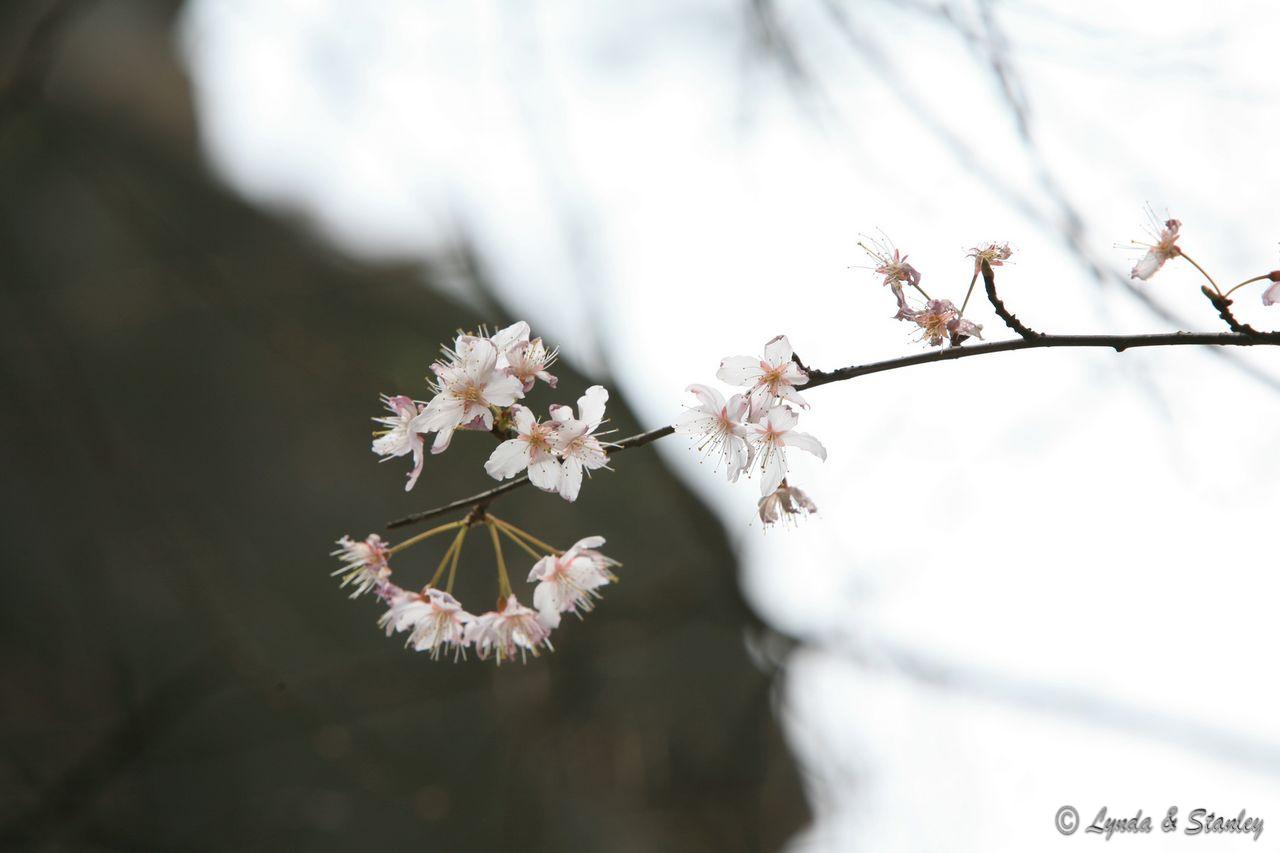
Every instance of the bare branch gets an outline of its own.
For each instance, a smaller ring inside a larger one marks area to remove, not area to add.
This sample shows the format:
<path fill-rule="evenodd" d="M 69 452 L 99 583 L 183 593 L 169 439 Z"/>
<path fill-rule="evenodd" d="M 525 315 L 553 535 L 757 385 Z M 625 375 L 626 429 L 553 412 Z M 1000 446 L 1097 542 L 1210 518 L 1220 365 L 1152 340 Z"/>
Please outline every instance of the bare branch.
<path fill-rule="evenodd" d="M 1004 321 L 1006 325 L 1022 337 L 1029 340 L 1042 337 L 1041 333 L 1035 331 L 1024 325 L 1015 315 L 1008 311 L 996 291 L 993 270 L 987 260 L 983 259 L 981 269 L 987 296 L 997 315 Z"/>
<path fill-rule="evenodd" d="M 1234 303 L 1231 299 L 1202 285 L 1201 290 L 1217 310 L 1220 316 L 1232 331 L 1236 333 L 1253 337 L 1265 337 L 1276 333 L 1263 333 L 1249 325 L 1240 323 L 1229 308 Z"/>

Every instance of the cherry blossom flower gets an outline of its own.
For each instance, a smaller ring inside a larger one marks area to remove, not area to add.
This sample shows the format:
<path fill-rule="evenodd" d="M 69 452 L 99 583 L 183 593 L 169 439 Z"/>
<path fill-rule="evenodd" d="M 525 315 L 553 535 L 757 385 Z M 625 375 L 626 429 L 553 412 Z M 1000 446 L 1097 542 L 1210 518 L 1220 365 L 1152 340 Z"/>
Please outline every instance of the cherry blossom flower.
<path fill-rule="evenodd" d="M 786 335 L 778 335 L 765 345 L 763 357 L 758 359 L 750 356 L 728 357 L 722 360 L 716 375 L 722 381 L 734 386 L 751 386 L 748 395 L 751 419 L 755 419 L 778 399 L 787 400 L 807 409 L 809 405 L 794 388 L 809 382 L 809 376 L 793 361 L 793 350 Z"/>
<path fill-rule="evenodd" d="M 551 629 L 537 611 L 519 603 L 513 593 L 499 605 L 499 610 L 488 612 L 476 617 L 465 626 L 465 642 L 474 646 L 479 657 L 485 660 L 492 654 L 500 665 L 504 660 L 514 659 L 518 650 L 522 661 L 529 652 L 538 657 L 540 646 L 553 650 L 550 640 Z"/>
<path fill-rule="evenodd" d="M 1280 270 L 1271 272 L 1268 276 L 1269 280 L 1273 282 L 1270 286 L 1266 288 L 1262 295 L 1262 305 L 1269 306 L 1280 302 Z"/>
<path fill-rule="evenodd" d="M 747 398 L 741 394 L 734 395 L 727 403 L 717 389 L 701 384 L 691 384 L 686 390 L 697 398 L 700 404 L 689 409 L 675 425 L 675 433 L 692 437 L 697 449 L 707 455 L 718 456 L 717 465 L 723 461 L 730 482 L 735 482 L 749 464 L 749 455 L 745 437 L 744 423 L 749 407 Z"/>
<path fill-rule="evenodd" d="M 547 368 L 555 362 L 558 350 L 554 349 L 548 350 L 540 337 L 529 341 L 520 341 L 507 350 L 506 357 L 508 364 L 506 368 L 508 374 L 520 380 L 525 394 L 532 389 L 536 380 L 540 379 L 550 387 L 555 388 L 558 381 L 556 377 L 548 372 Z"/>
<path fill-rule="evenodd" d="M 406 492 L 414 487 L 423 468 L 424 460 L 423 409 L 409 397 L 401 395 L 393 397 L 382 395 L 381 400 L 392 415 L 375 418 L 376 422 L 389 428 L 385 431 L 376 432 L 372 445 L 373 452 L 383 457 L 383 461 L 413 453 L 414 467 L 407 476 Z"/>
<path fill-rule="evenodd" d="M 543 621 L 551 627 L 558 625 L 561 613 L 572 612 L 580 616 L 594 608 L 593 598 L 600 598 L 599 588 L 617 580 L 611 569 L 617 562 L 603 555 L 597 549 L 606 542 L 603 537 L 594 536 L 581 539 L 561 555 L 551 555 L 544 557 L 535 564 L 528 577 L 529 582 L 539 581 L 533 596 L 534 607 L 543 615 Z"/>
<path fill-rule="evenodd" d="M 948 340 L 955 346 L 967 337 L 981 337 L 982 326 L 965 319 L 961 316 L 959 311 L 950 300 L 935 299 L 929 301 L 924 309 L 914 312 L 910 319 L 920 327 L 922 340 L 928 341 L 931 346 L 940 346 Z"/>
<path fill-rule="evenodd" d="M 560 405 L 550 406 L 550 415 L 557 425 L 555 450 L 563 458 L 557 490 L 564 499 L 574 502 L 579 494 L 584 470 L 595 470 L 606 466 L 608 461 L 607 453 L 595 433 L 604 420 L 605 405 L 609 395 L 604 387 L 596 385 L 588 388 L 578 402 L 578 411 L 576 419 L 569 407 Z"/>
<path fill-rule="evenodd" d="M 561 464 L 554 455 L 554 447 L 559 426 L 556 422 L 539 423 L 529 408 L 518 404 L 511 407 L 512 418 L 518 436 L 503 442 L 495 449 L 484 466 L 487 473 L 496 479 L 508 479 L 527 469 L 530 481 L 539 489 L 553 492 L 558 489 L 561 472 Z"/>
<path fill-rule="evenodd" d="M 866 242 L 857 243 L 876 263 L 874 273 L 884 276 L 882 284 L 900 288 L 902 283 L 919 286 L 921 275 L 907 260 L 907 255 L 901 253 L 887 237 L 882 240 L 865 236 Z"/>
<path fill-rule="evenodd" d="M 522 382 L 498 368 L 498 350 L 492 340 L 463 334 L 457 338 L 454 350 L 446 353 L 449 361 L 433 363 L 432 369 L 436 376 L 435 386 L 438 393 L 428 404 L 423 413 L 422 428 L 438 433 L 431 449 L 433 454 L 446 450 L 456 428 L 492 430 L 493 424 L 492 405 L 501 408 L 512 405 L 523 393 Z"/>
<path fill-rule="evenodd" d="M 1172 218 L 1165 220 L 1162 227 L 1149 207 L 1147 209 L 1148 217 L 1151 221 L 1151 233 L 1156 242 L 1152 244 L 1135 241 L 1135 244 L 1148 250 L 1132 269 L 1131 278 L 1143 280 L 1149 280 L 1164 264 L 1168 260 L 1179 255 L 1182 251 L 1176 244 L 1180 231 L 1181 221 Z"/>
<path fill-rule="evenodd" d="M 774 491 L 761 498 L 758 504 L 759 517 L 766 527 L 773 525 L 781 521 L 789 523 L 797 520 L 804 514 L 817 513 L 817 508 L 813 501 L 798 487 L 789 486 L 784 479 L 781 485 Z"/>
<path fill-rule="evenodd" d="M 341 586 L 355 585 L 351 598 L 355 598 L 370 590 L 384 586 L 392 572 L 388 564 L 388 545 L 378 534 L 372 534 L 362 541 L 356 541 L 345 535 L 335 543 L 340 547 L 331 554 L 338 557 L 343 565 L 332 573 L 333 576 L 343 575 Z"/>
<path fill-rule="evenodd" d="M 982 264 L 984 260 L 992 267 L 1002 266 L 1012 255 L 1013 251 L 1008 243 L 997 243 L 992 242 L 973 247 L 966 255 L 974 259 L 974 275 L 981 274 Z"/>
<path fill-rule="evenodd" d="M 787 475 L 786 447 L 791 446 L 815 455 L 822 460 L 826 460 L 826 450 L 814 436 L 793 429 L 798 421 L 798 414 L 787 406 L 778 406 L 768 411 L 759 423 L 747 423 L 748 442 L 753 452 L 752 467 L 759 469 L 762 474 L 761 495 L 765 496 L 777 490 Z"/>
<path fill-rule="evenodd" d="M 434 661 L 452 645 L 455 661 L 465 656 L 466 641 L 465 636 L 466 627 L 475 617 L 463 610 L 460 603 L 451 595 L 441 590 L 430 588 L 421 593 L 413 593 L 398 588 L 388 601 L 389 609 L 378 621 L 389 636 L 394 632 L 410 631 L 406 644 L 416 651 L 428 651 Z"/>

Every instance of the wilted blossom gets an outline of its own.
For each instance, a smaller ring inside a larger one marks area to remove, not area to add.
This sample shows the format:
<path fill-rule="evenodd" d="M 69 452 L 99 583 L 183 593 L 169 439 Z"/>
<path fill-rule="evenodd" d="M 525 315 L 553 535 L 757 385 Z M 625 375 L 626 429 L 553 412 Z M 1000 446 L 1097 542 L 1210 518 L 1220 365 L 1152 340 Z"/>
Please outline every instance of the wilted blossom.
<path fill-rule="evenodd" d="M 559 425 L 555 421 L 540 423 L 528 408 L 518 404 L 511 407 L 512 422 L 518 435 L 514 438 L 503 442 L 492 452 L 484 467 L 487 473 L 496 479 L 508 479 L 527 469 L 530 482 L 543 491 L 556 491 L 560 482 L 561 464 L 555 456 L 554 446 Z"/>
<path fill-rule="evenodd" d="M 810 377 L 793 361 L 793 350 L 786 335 L 779 335 L 767 342 L 761 358 L 746 356 L 728 357 L 722 360 L 716 377 L 728 384 L 738 386 L 751 386 L 748 395 L 751 419 L 755 419 L 778 399 L 790 401 L 804 408 L 809 406 L 794 387 L 808 383 Z"/>
<path fill-rule="evenodd" d="M 478 656 L 483 660 L 493 655 L 498 663 L 514 658 L 518 652 L 523 659 L 529 652 L 538 657 L 540 645 L 551 650 L 550 636 L 551 628 L 535 610 L 519 603 L 514 593 L 499 605 L 499 610 L 488 612 L 476 617 L 466 625 L 465 642 L 474 646 Z"/>
<path fill-rule="evenodd" d="M 559 494 L 568 501 L 576 500 L 581 486 L 584 470 L 594 470 L 607 466 L 608 457 L 595 432 L 604 421 L 605 405 L 609 396 L 607 390 L 601 386 L 596 385 L 588 388 L 578 402 L 578 410 L 576 419 L 570 407 L 559 405 L 550 406 L 550 413 L 557 426 L 555 444 L 555 450 L 562 458 L 559 481 L 557 487 Z"/>
<path fill-rule="evenodd" d="M 934 299 L 928 302 L 925 308 L 912 313 L 910 319 L 919 326 L 923 339 L 933 346 L 940 346 L 949 339 L 953 345 L 968 337 L 977 337 L 981 339 L 981 326 L 962 317 L 959 311 L 950 300 Z"/>
<path fill-rule="evenodd" d="M 448 447 L 454 430 L 461 427 L 465 428 L 491 430 L 494 424 L 491 406 L 504 407 L 512 405 L 524 393 L 521 381 L 498 367 L 498 350 L 492 340 L 469 335 L 459 335 L 446 361 L 438 361 L 432 365 L 437 393 L 423 412 L 423 428 L 438 433 L 431 449 L 433 453 L 440 453 Z"/>
<path fill-rule="evenodd" d="M 743 394 L 734 395 L 727 403 L 716 389 L 700 384 L 690 384 L 686 390 L 697 398 L 698 405 L 689 409 L 675 425 L 675 433 L 693 437 L 696 448 L 708 455 L 715 455 L 724 463 L 729 481 L 735 482 L 748 465 L 749 457 L 744 423 L 749 407 L 747 399 Z"/>
<path fill-rule="evenodd" d="M 777 489 L 761 498 L 758 504 L 758 514 L 765 526 L 770 526 L 781 521 L 790 523 L 805 514 L 817 513 L 817 508 L 813 501 L 798 487 L 789 486 L 785 480 Z"/>
<path fill-rule="evenodd" d="M 573 612 L 579 615 L 594 608 L 593 598 L 600 598 L 599 588 L 617 579 L 610 569 L 618 563 L 596 550 L 606 542 L 602 536 L 592 536 L 580 540 L 562 554 L 543 557 L 533 567 L 528 578 L 529 582 L 538 582 L 533 595 L 534 606 L 543 616 L 543 620 L 550 628 L 558 625 L 561 613 Z"/>
<path fill-rule="evenodd" d="M 392 415 L 375 418 L 376 422 L 388 428 L 384 431 L 377 432 L 372 443 L 373 452 L 383 457 L 383 461 L 413 453 L 414 466 L 407 476 L 406 492 L 413 488 L 423 468 L 424 460 L 423 408 L 407 396 L 399 395 L 394 397 L 382 395 L 381 400 Z"/>
<path fill-rule="evenodd" d="M 786 447 L 791 446 L 815 455 L 822 460 L 826 460 L 826 450 L 820 442 L 812 436 L 794 429 L 798 421 L 798 414 L 786 406 L 779 406 L 767 412 L 759 423 L 747 423 L 748 441 L 753 453 L 752 468 L 758 468 L 762 474 L 761 495 L 767 495 L 777 489 L 786 477 L 787 471 Z"/>
<path fill-rule="evenodd" d="M 1179 234 L 1181 223 L 1175 219 L 1167 219 L 1162 226 L 1156 221 L 1153 212 L 1148 207 L 1148 215 L 1152 222 L 1152 235 L 1156 242 L 1152 244 L 1135 241 L 1135 244 L 1147 248 L 1147 251 L 1131 271 L 1131 278 L 1149 280 L 1163 265 L 1166 261 L 1180 254 L 1181 250 L 1176 244 Z"/>
<path fill-rule="evenodd" d="M 354 598 L 370 590 L 384 585 L 392 573 L 388 563 L 388 545 L 378 534 L 372 534 L 362 541 L 356 541 L 345 535 L 335 543 L 340 547 L 331 554 L 338 557 L 343 565 L 331 574 L 335 576 L 343 575 L 341 587 L 354 586 L 351 597 Z"/>
<path fill-rule="evenodd" d="M 894 319 L 909 319 L 913 311 L 908 305 L 903 287 L 904 283 L 919 288 L 922 275 L 907 260 L 907 256 L 903 254 L 886 238 L 882 240 L 866 237 L 866 241 L 858 244 L 875 262 L 874 272 L 884 277 L 882 283 L 891 288 L 898 306 Z"/>
<path fill-rule="evenodd" d="M 982 264 L 984 260 L 992 267 L 1002 266 L 1011 257 L 1013 252 L 1008 243 L 999 243 L 989 242 L 972 248 L 966 255 L 974 259 L 974 275 L 981 274 Z"/>

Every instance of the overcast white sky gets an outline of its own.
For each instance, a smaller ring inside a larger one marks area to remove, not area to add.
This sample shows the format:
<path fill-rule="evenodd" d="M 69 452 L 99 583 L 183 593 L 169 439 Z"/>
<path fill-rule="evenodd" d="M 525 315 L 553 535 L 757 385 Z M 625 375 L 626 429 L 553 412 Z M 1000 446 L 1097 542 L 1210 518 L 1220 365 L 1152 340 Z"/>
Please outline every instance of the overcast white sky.
<path fill-rule="evenodd" d="M 588 372 L 609 365 L 650 426 L 678 417 L 686 383 L 711 382 L 721 356 L 755 353 L 770 336 L 785 331 L 808 363 L 829 367 L 918 351 L 855 244 L 858 233 L 883 228 L 923 271 L 925 287 L 958 302 L 968 281 L 965 248 L 981 240 L 1012 240 L 1017 263 L 1001 273 L 1003 297 L 1027 323 L 1053 332 L 1154 331 L 1175 328 L 1137 303 L 1115 278 L 1101 286 L 1061 236 L 1068 207 L 1081 217 L 1080 250 L 1111 273 L 1125 273 L 1134 256 L 1113 245 L 1139 236 L 1146 201 L 1184 220 L 1185 248 L 1227 282 L 1280 266 L 1278 7 L 1267 2 L 975 3 L 933 4 L 810 0 L 777 4 L 805 81 L 790 80 L 751 43 L 746 2 L 658 0 L 646 3 L 194 0 L 181 21 L 209 157 L 232 185 L 263 204 L 303 212 L 345 249 L 369 257 L 429 256 L 463 229 L 479 243 L 508 305 Z M 796 846 L 816 850 L 1020 850 L 1094 842 L 1053 831 L 1058 806 L 1163 815 L 1168 806 L 1262 814 L 1280 839 L 1280 701 L 1274 673 L 1279 392 L 1201 350 L 1039 351 L 925 366 L 814 390 L 801 424 L 829 447 L 825 465 L 794 453 L 796 476 L 823 511 L 798 531 L 762 531 L 750 524 L 757 488 L 720 482 L 674 439 L 659 448 L 722 513 L 744 556 L 749 596 L 772 621 L 826 645 L 796 661 L 786 684 L 788 730 L 812 777 L 820 821 Z M 1215 328 L 1193 270 L 1174 265 L 1141 288 L 1197 329 Z M 1024 145 L 988 60 L 984 8 L 1005 36 L 1036 146 Z M 1143 849 L 1222 849 L 1247 842 L 1155 833 Z M 1256 324 L 1280 325 L 1280 308 L 1264 310 L 1250 290 L 1238 313 Z M 1280 362 L 1270 350 L 1240 357 L 1277 377 Z M 1008 336 L 983 303 L 976 316 L 993 339 Z"/>

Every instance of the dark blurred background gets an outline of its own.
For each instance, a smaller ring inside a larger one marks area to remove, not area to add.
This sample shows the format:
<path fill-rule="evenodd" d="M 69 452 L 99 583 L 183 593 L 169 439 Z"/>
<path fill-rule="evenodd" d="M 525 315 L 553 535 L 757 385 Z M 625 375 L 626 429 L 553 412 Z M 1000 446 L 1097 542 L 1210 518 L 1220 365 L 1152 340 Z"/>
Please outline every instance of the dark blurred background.
<path fill-rule="evenodd" d="M 380 635 L 374 601 L 349 602 L 331 577 L 331 542 L 344 532 L 361 537 L 394 517 L 483 487 L 484 441 L 458 440 L 406 497 L 403 460 L 379 467 L 367 446 L 379 391 L 423 394 L 422 377 L 437 345 L 459 327 L 514 320 L 490 295 L 481 261 L 464 241 L 426 266 L 363 266 L 227 193 L 201 164 L 187 81 L 175 57 L 170 28 L 178 3 L 21 1 L 0 5 L 0 307 L 4 320 L 0 377 L 5 593 L 1 596 L 0 833 L 5 849 L 130 850 L 428 849 L 433 850 L 767 850 L 779 848 L 809 817 L 798 777 L 772 712 L 776 678 L 748 654 L 745 640 L 763 631 L 738 594 L 736 565 L 719 524 L 650 452 L 626 456 L 574 506 L 523 491 L 502 502 L 500 513 L 560 544 L 599 531 L 624 564 L 621 582 L 585 622 L 569 620 L 556 636 L 557 652 L 520 666 L 435 663 Z M 480 309 L 449 301 L 432 282 L 467 279 Z M 427 578 L 439 551 L 410 552 L 401 570 Z M 560 363 L 562 397 L 573 400 L 588 382 Z M 610 413 L 622 435 L 637 427 L 615 390 Z"/>

